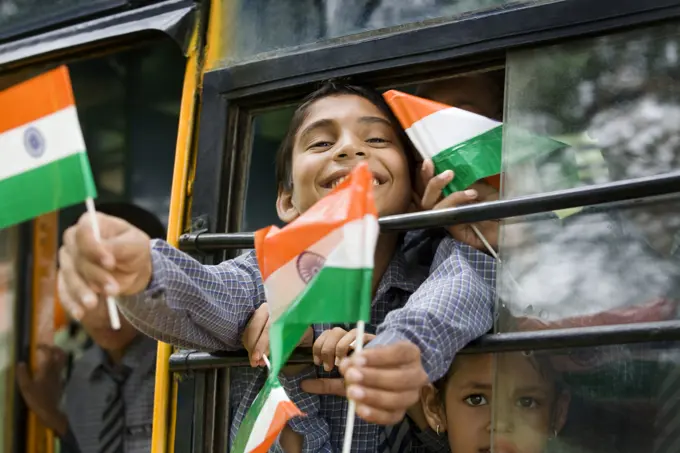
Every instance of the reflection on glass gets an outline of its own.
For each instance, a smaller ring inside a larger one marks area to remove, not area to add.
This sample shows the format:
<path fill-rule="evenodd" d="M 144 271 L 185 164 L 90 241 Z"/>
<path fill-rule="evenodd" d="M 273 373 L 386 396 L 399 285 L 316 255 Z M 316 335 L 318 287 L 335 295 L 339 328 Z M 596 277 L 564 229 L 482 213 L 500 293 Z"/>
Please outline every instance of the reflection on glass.
<path fill-rule="evenodd" d="M 226 18 L 223 36 L 231 36 L 227 52 L 223 55 L 224 65 L 250 59 L 261 53 L 281 50 L 364 32 L 437 19 L 448 20 L 465 14 L 536 1 L 532 0 L 299 0 L 286 2 L 267 0 L 240 0 L 233 8 L 225 9 Z"/>
<path fill-rule="evenodd" d="M 489 354 L 457 356 L 447 376 L 423 392 L 422 407 L 428 423 L 433 430 L 445 430 L 452 450 L 458 453 L 525 453 L 674 453 L 680 450 L 680 352 L 677 344 L 646 344 L 642 345 L 622 345 L 565 350 L 503 353 L 493 356 Z"/>
<path fill-rule="evenodd" d="M 12 445 L 12 428 L 11 424 L 12 416 L 12 398 L 14 391 L 14 375 L 13 371 L 14 353 L 14 320 L 16 277 L 17 244 L 18 240 L 16 227 L 3 230 L 0 230 L 0 422 L 0 453 L 10 453 Z"/>
<path fill-rule="evenodd" d="M 677 63 L 680 50 L 680 34 L 675 26 L 663 26 L 556 46 L 512 53 L 508 58 L 504 152 L 505 183 L 503 197 L 508 198 L 659 174 L 680 169 L 680 86 Z M 504 331 L 665 320 L 675 318 L 680 297 L 680 197 L 667 197 L 616 207 L 587 207 L 505 222 L 503 226 L 501 248 L 504 257 L 499 285 L 502 303 L 520 322 L 501 316 L 498 329 Z"/>

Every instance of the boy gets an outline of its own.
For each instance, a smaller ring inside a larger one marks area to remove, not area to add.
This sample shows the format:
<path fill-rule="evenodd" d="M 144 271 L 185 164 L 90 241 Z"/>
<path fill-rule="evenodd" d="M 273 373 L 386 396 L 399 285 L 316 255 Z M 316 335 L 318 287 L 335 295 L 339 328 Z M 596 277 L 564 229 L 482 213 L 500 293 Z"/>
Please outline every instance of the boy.
<path fill-rule="evenodd" d="M 400 249 L 400 236 L 393 233 L 380 235 L 375 256 L 372 320 L 380 326 L 366 353 L 351 358 L 340 366 L 346 381 L 348 394 L 357 401 L 357 422 L 352 451 L 376 451 L 379 427 L 366 423 L 392 424 L 401 420 L 407 408 L 418 401 L 420 387 L 444 374 L 456 351 L 491 327 L 492 320 L 494 263 L 491 258 L 454 241 L 442 241 L 432 264 L 433 274 L 425 281 L 429 268 L 410 263 Z M 119 295 L 120 309 L 137 327 L 163 341 L 185 347 L 212 350 L 241 350 L 241 337 L 251 316 L 266 302 L 261 279 L 253 252 L 215 266 L 205 266 L 160 241 L 151 243 L 146 235 L 118 219 L 99 215 L 104 243 L 96 243 L 87 217 L 65 234 L 65 244 L 60 253 L 60 277 L 73 309 L 83 311 L 97 304 L 95 292 Z M 366 161 L 374 175 L 375 199 L 380 216 L 408 212 L 412 197 L 412 155 L 403 131 L 380 95 L 361 87 L 329 84 L 311 94 L 296 111 L 278 157 L 277 172 L 279 187 L 277 210 L 282 221 L 290 223 L 332 189 L 358 162 Z M 304 451 L 340 450 L 346 415 L 346 401 L 333 395 L 312 396 L 299 392 L 299 380 L 317 377 L 313 372 L 281 380 L 291 398 L 309 417 L 291 420 L 292 437 Z M 265 374 L 258 370 L 238 370 L 232 391 L 236 407 L 232 435 L 260 387 Z M 338 378 L 339 374 L 318 370 L 321 378 Z M 313 326 L 315 337 L 332 326 Z"/>
<path fill-rule="evenodd" d="M 86 311 L 80 318 L 80 323 L 94 343 L 74 363 L 73 370 L 62 394 L 62 371 L 66 362 L 66 354 L 57 347 L 44 346 L 39 350 L 44 357 L 34 375 L 30 375 L 26 364 L 18 364 L 17 377 L 20 390 L 28 407 L 61 439 L 64 450 L 69 453 L 96 453 L 125 451 L 129 453 L 149 453 L 151 444 L 151 424 L 153 408 L 155 365 L 157 342 L 139 333 L 125 318 L 121 318 L 121 330 L 115 331 L 110 328 L 106 305 L 102 303 L 97 305 L 95 309 Z M 158 219 L 150 213 L 138 207 L 124 203 L 111 203 L 98 206 L 99 211 L 113 213 L 135 225 L 150 236 L 159 238 L 165 235 L 164 228 Z M 60 406 L 63 395 L 64 399 L 63 412 Z"/>

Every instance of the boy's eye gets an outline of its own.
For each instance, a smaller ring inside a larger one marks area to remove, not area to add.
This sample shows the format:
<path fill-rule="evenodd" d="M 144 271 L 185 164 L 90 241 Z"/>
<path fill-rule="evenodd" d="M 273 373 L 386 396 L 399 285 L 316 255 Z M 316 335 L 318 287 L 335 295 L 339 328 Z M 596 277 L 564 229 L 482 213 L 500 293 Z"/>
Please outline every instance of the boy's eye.
<path fill-rule="evenodd" d="M 388 143 L 388 140 L 378 137 L 373 137 L 375 138 L 370 138 L 365 141 L 368 143 L 375 143 L 377 144 Z"/>
<path fill-rule="evenodd" d="M 520 397 L 517 402 L 517 406 L 524 408 L 535 408 L 538 406 L 538 402 L 535 398 L 531 397 Z"/>
<path fill-rule="evenodd" d="M 473 407 L 482 406 L 488 404 L 487 400 L 486 399 L 483 395 L 479 394 L 473 394 L 464 399 L 464 400 L 468 405 Z"/>
<path fill-rule="evenodd" d="M 319 142 L 314 142 L 311 146 L 310 144 L 310 149 L 315 148 L 327 148 L 333 146 L 333 143 L 328 141 L 317 141 Z"/>

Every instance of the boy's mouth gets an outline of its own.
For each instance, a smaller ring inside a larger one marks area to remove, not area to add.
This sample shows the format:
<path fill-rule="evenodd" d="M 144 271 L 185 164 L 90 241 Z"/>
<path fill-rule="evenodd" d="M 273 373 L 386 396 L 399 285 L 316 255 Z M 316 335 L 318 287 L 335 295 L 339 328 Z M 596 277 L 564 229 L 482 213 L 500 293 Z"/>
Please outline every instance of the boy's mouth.
<path fill-rule="evenodd" d="M 334 173 L 329 177 L 322 182 L 321 186 L 326 189 L 333 189 L 346 180 L 349 176 L 350 170 L 342 170 Z M 386 182 L 386 178 L 374 172 L 373 173 L 373 186 L 380 186 Z"/>

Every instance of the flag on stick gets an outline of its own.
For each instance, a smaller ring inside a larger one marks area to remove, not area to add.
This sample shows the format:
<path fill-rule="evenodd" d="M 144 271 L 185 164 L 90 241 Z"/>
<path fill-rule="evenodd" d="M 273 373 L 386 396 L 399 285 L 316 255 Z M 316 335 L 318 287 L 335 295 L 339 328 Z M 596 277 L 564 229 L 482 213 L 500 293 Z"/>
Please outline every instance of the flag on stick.
<path fill-rule="evenodd" d="M 0 229 L 22 222 L 43 214 L 96 197 L 96 191 L 79 123 L 67 68 L 62 66 L 0 92 L 0 109 L 3 113 L 0 121 Z"/>
<path fill-rule="evenodd" d="M 345 180 L 296 220 L 282 229 L 272 226 L 255 233 L 255 245 L 259 266 L 264 283 L 271 320 L 270 335 L 271 373 L 258 399 L 263 404 L 255 404 L 249 411 L 239 431 L 235 444 L 235 452 L 267 451 L 289 419 L 300 413 L 292 409 L 277 380 L 277 376 L 310 325 L 317 323 L 362 323 L 369 320 L 372 295 L 373 262 L 378 232 L 377 213 L 373 198 L 373 177 L 365 162 L 355 167 Z M 283 407 L 276 417 L 270 407 Z M 347 420 L 354 420 L 354 414 L 350 409 Z M 357 344 L 363 344 L 363 338 L 357 338 Z M 271 398 L 277 398 L 276 402 L 267 403 Z M 255 431 L 256 426 L 265 427 Z M 271 435 L 255 434 L 265 432 Z"/>

